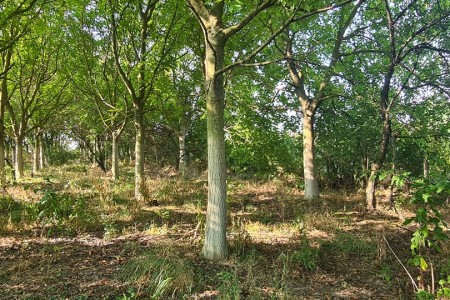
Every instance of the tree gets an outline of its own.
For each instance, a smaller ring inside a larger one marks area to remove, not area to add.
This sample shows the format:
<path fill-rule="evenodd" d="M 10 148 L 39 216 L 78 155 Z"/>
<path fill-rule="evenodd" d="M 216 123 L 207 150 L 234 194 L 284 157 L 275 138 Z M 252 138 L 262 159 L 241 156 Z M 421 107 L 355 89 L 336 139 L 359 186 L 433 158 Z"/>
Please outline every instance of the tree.
<path fill-rule="evenodd" d="M 274 0 L 268 0 L 258 3 L 256 7 L 235 24 L 227 27 L 224 18 L 226 5 L 224 1 L 216 1 L 209 5 L 200 0 L 186 0 L 189 6 L 199 22 L 205 39 L 204 76 L 204 85 L 206 96 L 207 124 L 208 154 L 208 201 L 205 240 L 202 252 L 205 258 L 212 260 L 220 260 L 226 257 L 227 253 L 226 226 L 226 173 L 224 127 L 225 90 L 224 85 L 225 57 L 225 47 L 227 40 L 244 28 L 261 12 L 275 4 Z"/>
<path fill-rule="evenodd" d="M 99 18 L 99 10 L 90 8 L 88 3 L 78 7 L 74 6 L 67 20 L 69 31 L 67 39 L 80 50 L 72 56 L 69 71 L 72 85 L 83 94 L 87 101 L 86 108 L 82 107 L 81 111 L 85 112 L 95 105 L 97 118 L 101 120 L 106 133 L 97 132 L 97 140 L 100 135 L 107 135 L 111 142 L 111 164 L 112 178 L 116 180 L 119 178 L 119 139 L 130 117 L 130 98 L 123 86 L 118 72 L 112 58 L 110 38 L 107 30 L 108 24 L 108 18 Z M 104 148 L 97 152 L 90 144 L 88 135 L 83 134 L 79 124 L 72 129 L 83 142 L 94 157 L 101 168 L 106 171 Z M 77 72 L 72 71 L 77 67 Z M 95 127 L 94 123 L 89 125 Z"/>
<path fill-rule="evenodd" d="M 5 109 L 10 97 L 8 90 L 8 74 L 11 68 L 11 60 L 14 46 L 19 39 L 28 31 L 32 23 L 36 19 L 34 18 L 36 11 L 30 14 L 30 10 L 41 1 L 35 0 L 24 0 L 22 1 L 9 0 L 0 2 L 0 53 L 1 57 L 0 80 L 0 184 L 4 184 L 5 178 Z M 38 8 L 37 13 L 40 12 Z"/>
<path fill-rule="evenodd" d="M 50 27 L 46 27 L 45 34 L 38 31 L 28 34 L 26 40 L 21 40 L 17 45 L 13 54 L 12 62 L 15 66 L 10 79 L 12 92 L 9 100 L 5 103 L 10 121 L 11 127 L 10 135 L 14 138 L 15 144 L 15 176 L 17 180 L 23 177 L 23 152 L 22 148 L 25 137 L 31 132 L 41 127 L 54 115 L 55 111 L 59 110 L 66 105 L 62 96 L 67 83 L 57 75 L 58 65 L 61 58 L 58 50 L 59 46 L 53 38 L 58 35 Z"/>
<path fill-rule="evenodd" d="M 160 19 L 155 20 L 155 14 L 158 8 L 159 0 L 136 1 L 132 3 L 124 3 L 120 1 L 108 0 L 111 37 L 114 61 L 118 72 L 131 98 L 133 106 L 135 133 L 135 197 L 138 201 L 144 199 L 145 178 L 144 173 L 144 118 L 150 96 L 155 92 L 154 87 L 160 75 L 172 44 L 170 33 L 174 26 L 176 19 L 177 11 L 176 6 L 171 14 L 156 14 Z"/>
<path fill-rule="evenodd" d="M 396 103 L 404 95 L 403 91 L 411 78 L 420 69 L 419 67 L 422 63 L 421 58 L 427 53 L 435 53 L 437 60 L 440 53 L 449 53 L 441 44 L 445 40 L 446 32 L 441 28 L 448 27 L 450 12 L 449 7 L 441 7 L 437 2 L 429 3 L 424 1 L 414 0 L 404 4 L 390 3 L 384 0 L 383 4 L 385 16 L 384 23 L 386 27 L 375 31 L 376 48 L 383 47 L 383 61 L 382 72 L 383 76 L 380 80 L 379 108 L 383 129 L 377 156 L 371 163 L 370 175 L 366 189 L 366 202 L 368 211 L 376 208 L 375 188 L 377 181 L 377 176 L 386 158 L 392 133 L 392 112 Z M 378 23 L 378 14 L 372 22 Z M 378 67 L 371 70 L 379 71 Z M 382 43 L 387 38 L 388 43 Z M 403 72 L 399 72 L 399 66 Z"/>
<path fill-rule="evenodd" d="M 317 55 L 317 66 L 312 67 L 308 67 L 308 63 L 314 63 L 309 56 L 305 62 L 295 58 L 294 49 L 301 47 L 304 39 L 318 39 L 313 31 L 312 36 L 307 33 L 302 33 L 301 30 L 288 32 L 286 43 L 286 52 L 287 64 L 292 85 L 296 96 L 301 105 L 303 134 L 303 159 L 305 198 L 310 200 L 319 197 L 319 190 L 318 179 L 315 160 L 314 129 L 314 122 L 316 112 L 324 100 L 334 96 L 330 90 L 330 86 L 332 78 L 335 73 L 335 68 L 337 64 L 341 59 L 341 45 L 347 38 L 346 34 L 363 1 L 358 1 L 351 10 L 342 9 L 338 19 L 333 22 L 331 17 L 328 21 L 322 14 L 318 19 L 318 24 L 322 23 L 329 24 L 338 24 L 336 31 L 336 35 L 333 39 L 333 46 L 329 54 L 325 56 L 323 43 L 326 43 L 326 33 L 322 28 L 321 37 L 320 49 Z M 314 71 L 322 73 L 320 77 L 312 79 Z M 305 79 L 309 77 L 309 86 Z M 319 11 L 324 11 L 331 8 L 327 8 Z M 296 46 L 296 42 L 301 44 Z M 296 35 L 299 36 L 297 41 Z"/>

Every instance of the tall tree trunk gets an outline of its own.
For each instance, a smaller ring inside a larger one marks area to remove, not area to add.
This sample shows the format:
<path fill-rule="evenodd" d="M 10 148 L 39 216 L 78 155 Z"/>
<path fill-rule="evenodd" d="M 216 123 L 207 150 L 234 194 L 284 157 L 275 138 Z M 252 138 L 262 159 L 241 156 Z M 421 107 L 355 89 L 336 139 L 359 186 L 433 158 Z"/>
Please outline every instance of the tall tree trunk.
<path fill-rule="evenodd" d="M 188 129 L 184 128 L 178 133 L 179 149 L 179 159 L 178 170 L 182 177 L 186 177 L 187 167 L 187 163 L 186 142 L 187 130 Z"/>
<path fill-rule="evenodd" d="M 118 144 L 119 134 L 115 131 L 113 131 L 112 136 L 112 152 L 111 161 L 112 177 L 115 181 L 119 179 L 119 149 Z"/>
<path fill-rule="evenodd" d="M 386 103 L 386 107 L 384 107 L 382 116 L 383 122 L 383 132 L 381 141 L 380 148 L 376 161 L 371 165 L 371 173 L 369 178 L 367 182 L 366 193 L 366 206 L 367 210 L 371 211 L 376 209 L 376 202 L 375 191 L 377 182 L 378 172 L 381 168 L 383 164 L 387 154 L 390 140 L 392 132 L 390 116 L 389 110 L 387 109 L 387 95 L 386 93 L 386 98 L 383 97 L 386 101 L 382 101 L 382 103 Z"/>
<path fill-rule="evenodd" d="M 228 254 L 226 234 L 227 207 L 226 206 L 226 171 L 225 152 L 224 119 L 225 95 L 223 74 L 216 75 L 215 72 L 223 67 L 224 61 L 224 52 L 225 40 L 221 33 L 209 29 L 206 43 L 205 64 L 205 82 L 207 113 L 208 176 L 208 197 L 205 239 L 202 252 L 205 257 L 210 260 L 220 260 L 225 258 Z"/>
<path fill-rule="evenodd" d="M 424 178 L 430 177 L 429 176 L 429 162 L 427 158 L 425 157 L 423 161 L 423 174 Z"/>
<path fill-rule="evenodd" d="M 21 137 L 17 137 L 15 141 L 15 163 L 14 165 L 16 181 L 22 178 L 24 174 L 23 167 L 23 140 Z"/>
<path fill-rule="evenodd" d="M 145 191 L 144 161 L 144 110 L 142 105 L 135 106 L 135 115 L 134 123 L 135 127 L 135 199 L 139 201 L 144 200 L 146 194 Z"/>
<path fill-rule="evenodd" d="M 46 159 L 45 152 L 44 141 L 42 137 L 42 132 L 40 132 L 39 135 L 39 141 L 40 139 L 39 147 L 40 145 L 39 153 L 40 157 L 39 158 L 39 164 L 40 164 L 39 168 L 40 170 L 44 169 L 44 168 L 46 164 Z"/>
<path fill-rule="evenodd" d="M 6 181 L 5 158 L 5 137 L 6 139 L 5 132 L 5 110 L 6 102 L 9 101 L 7 78 L 8 71 L 10 68 L 12 53 L 12 48 L 6 49 L 6 54 L 3 58 L 3 68 L 2 70 L 3 76 L 1 80 L 0 91 L 0 185 L 3 186 Z"/>
<path fill-rule="evenodd" d="M 305 106 L 302 111 L 303 117 L 303 146 L 304 180 L 304 192 L 305 190 L 304 198 L 310 200 L 320 197 L 319 196 L 318 178 L 317 176 L 315 163 L 314 138 L 314 111 L 312 111 Z"/>
<path fill-rule="evenodd" d="M 40 171 L 41 164 L 40 162 L 41 154 L 40 156 L 41 145 L 40 134 L 39 130 L 37 130 L 35 136 L 35 140 L 33 154 L 33 175 L 38 175 Z"/>

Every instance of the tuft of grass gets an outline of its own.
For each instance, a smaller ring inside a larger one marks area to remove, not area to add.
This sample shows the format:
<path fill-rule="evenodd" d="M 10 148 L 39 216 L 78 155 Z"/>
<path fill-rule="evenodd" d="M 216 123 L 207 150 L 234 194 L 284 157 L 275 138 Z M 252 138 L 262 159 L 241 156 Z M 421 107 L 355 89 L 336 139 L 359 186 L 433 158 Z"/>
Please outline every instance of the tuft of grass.
<path fill-rule="evenodd" d="M 376 256 L 377 252 L 377 247 L 376 243 L 370 240 L 364 239 L 354 235 L 347 233 L 339 233 L 334 240 L 330 241 L 325 241 L 321 243 L 320 248 L 320 254 L 325 257 L 332 255 L 337 255 L 346 257 L 357 258 L 367 257 L 372 258 Z"/>
<path fill-rule="evenodd" d="M 195 273 L 192 263 L 187 259 L 166 250 L 153 249 L 144 253 L 138 257 L 131 260 L 121 268 L 118 274 L 118 278 L 122 280 L 136 289 L 136 296 L 141 297 L 148 297 L 152 299 L 180 299 L 183 295 L 190 294 L 194 284 Z"/>
<path fill-rule="evenodd" d="M 303 237 L 301 242 L 300 249 L 294 251 L 290 256 L 291 262 L 295 265 L 300 265 L 304 269 L 308 271 L 313 271 L 317 269 L 318 265 L 319 254 L 318 249 L 312 247 L 306 237 Z"/>
<path fill-rule="evenodd" d="M 218 273 L 217 276 L 220 280 L 220 284 L 218 288 L 219 292 L 218 299 L 223 300 L 236 300 L 240 299 L 241 295 L 241 287 L 240 280 L 236 273 L 232 271 L 224 271 Z"/>

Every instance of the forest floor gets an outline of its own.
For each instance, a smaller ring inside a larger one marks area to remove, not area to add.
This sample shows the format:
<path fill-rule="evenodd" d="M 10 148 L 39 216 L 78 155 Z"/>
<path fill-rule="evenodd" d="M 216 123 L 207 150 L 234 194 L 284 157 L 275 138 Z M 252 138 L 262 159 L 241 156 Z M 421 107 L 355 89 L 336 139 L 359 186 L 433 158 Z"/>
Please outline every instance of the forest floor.
<path fill-rule="evenodd" d="M 413 299 L 412 282 L 398 260 L 402 261 L 415 280 L 419 275 L 419 269 L 407 263 L 411 256 L 409 246 L 414 227 L 404 227 L 401 219 L 411 215 L 408 209 L 400 207 L 395 211 L 383 202 L 375 213 L 366 213 L 363 207 L 363 195 L 355 192 L 324 192 L 318 201 L 304 201 L 301 190 L 296 187 L 296 179 L 288 177 L 264 181 L 229 179 L 228 187 L 230 257 L 226 261 L 218 263 L 206 262 L 200 255 L 205 217 L 207 186 L 204 175 L 185 181 L 166 172 L 150 175 L 148 181 L 148 202 L 138 203 L 132 199 L 133 190 L 131 169 L 119 182 L 110 181 L 104 173 L 82 166 L 72 166 L 49 171 L 41 177 L 29 178 L 6 189 L 0 201 L 0 299 Z M 449 247 L 444 247 L 444 252 L 433 257 L 436 267 L 450 254 Z M 425 274 L 426 284 L 430 285 L 430 274 Z"/>

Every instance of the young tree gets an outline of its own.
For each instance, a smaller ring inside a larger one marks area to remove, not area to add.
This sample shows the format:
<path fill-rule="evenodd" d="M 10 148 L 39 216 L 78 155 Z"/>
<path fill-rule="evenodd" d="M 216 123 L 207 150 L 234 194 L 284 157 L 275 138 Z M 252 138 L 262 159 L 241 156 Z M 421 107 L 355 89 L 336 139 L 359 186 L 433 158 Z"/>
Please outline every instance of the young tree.
<path fill-rule="evenodd" d="M 337 28 L 329 28 L 336 33 L 332 40 L 332 46 L 329 53 L 324 53 L 327 47 L 324 45 L 327 41 L 327 32 L 322 28 L 319 29 L 320 33 L 316 31 L 303 33 L 301 30 L 292 30 L 288 33 L 286 45 L 286 52 L 287 64 L 292 85 L 296 96 L 301 105 L 303 134 L 303 161 L 305 198 L 310 200 L 319 197 L 319 190 L 318 179 L 315 160 L 314 129 L 314 121 L 316 112 L 324 100 L 335 96 L 330 90 L 330 86 L 334 74 L 336 73 L 335 68 L 337 64 L 341 59 L 341 46 L 348 37 L 347 32 L 360 7 L 364 1 L 360 0 L 351 8 L 344 7 L 340 10 L 340 14 L 333 18 L 333 13 L 328 15 L 332 18 L 328 18 L 323 15 L 319 16 L 314 24 L 327 24 L 327 26 L 334 27 L 332 24 L 337 24 Z M 303 53 L 307 60 L 296 59 L 294 51 L 300 48 L 307 48 L 310 53 L 314 46 L 310 46 L 302 45 L 305 39 L 317 41 L 317 35 L 323 39 L 315 54 L 317 58 L 313 60 L 310 54 Z M 314 72 L 322 74 L 314 76 Z M 311 63 L 316 66 L 307 66 Z M 305 78 L 309 78 L 308 82 Z"/>
<path fill-rule="evenodd" d="M 130 3 L 116 0 L 108 0 L 108 6 L 113 56 L 116 68 L 132 101 L 134 115 L 135 137 L 135 197 L 138 201 L 144 198 L 145 179 L 144 172 L 144 119 L 150 96 L 155 92 L 154 88 L 162 69 L 172 45 L 170 33 L 176 23 L 177 7 L 172 7 L 172 11 L 167 8 L 165 15 L 158 12 L 160 0 L 141 0 Z"/>
<path fill-rule="evenodd" d="M 413 75 L 421 70 L 420 65 L 425 63 L 422 59 L 426 55 L 433 55 L 425 57 L 439 60 L 439 56 L 449 52 L 442 43 L 446 40 L 447 32 L 442 29 L 449 26 L 450 7 L 434 2 L 413 0 L 408 3 L 393 3 L 383 0 L 382 5 L 385 16 L 384 20 L 385 28 L 376 28 L 375 37 L 378 49 L 381 45 L 384 54 L 383 59 L 381 86 L 379 97 L 379 108 L 382 124 L 382 134 L 378 154 L 371 164 L 370 176 L 366 188 L 366 202 L 368 210 L 374 210 L 376 206 L 375 190 L 378 172 L 382 167 L 387 155 L 392 134 L 392 114 L 394 107 L 401 98 L 405 96 L 403 92 L 407 84 Z M 374 19 L 370 22 L 378 23 L 378 19 Z M 371 70 L 378 71 L 380 70 L 376 67 Z M 370 17 L 367 12 L 365 16 Z M 375 18 L 381 17 L 378 14 Z"/>
<path fill-rule="evenodd" d="M 14 139 L 15 143 L 15 174 L 17 180 L 23 177 L 23 152 L 22 148 L 25 137 L 36 129 L 43 126 L 50 118 L 57 111 L 66 105 L 62 96 L 67 83 L 57 75 L 59 59 L 58 45 L 54 39 L 56 33 L 52 32 L 50 28 L 46 28 L 47 33 L 31 33 L 27 35 L 28 39 L 20 41 L 14 51 L 12 62 L 16 65 L 10 79 L 13 92 L 10 101 L 6 102 L 6 107 L 11 124 L 11 135 Z"/>
<path fill-rule="evenodd" d="M 251 22 L 256 16 L 276 3 L 274 0 L 259 1 L 252 10 L 238 20 L 235 24 L 227 26 L 225 12 L 232 10 L 233 5 L 222 1 L 214 1 L 209 4 L 202 0 L 186 0 L 193 13 L 198 21 L 203 32 L 205 52 L 204 63 L 204 87 L 206 95 L 207 127 L 208 153 L 208 196 L 207 219 L 205 237 L 202 253 L 208 260 L 220 260 L 226 257 L 228 252 L 226 234 L 226 173 L 224 127 L 225 90 L 224 85 L 224 72 L 240 64 L 225 66 L 225 60 L 226 56 L 225 47 L 228 40 L 239 32 Z M 231 12 L 229 18 L 233 17 Z M 239 6 L 239 2 L 234 5 Z"/>

